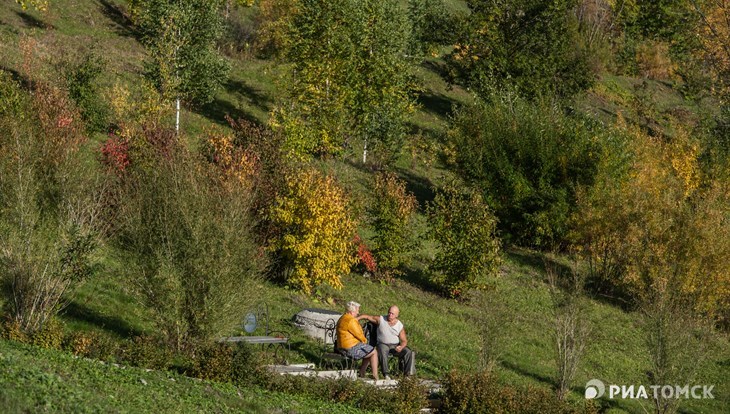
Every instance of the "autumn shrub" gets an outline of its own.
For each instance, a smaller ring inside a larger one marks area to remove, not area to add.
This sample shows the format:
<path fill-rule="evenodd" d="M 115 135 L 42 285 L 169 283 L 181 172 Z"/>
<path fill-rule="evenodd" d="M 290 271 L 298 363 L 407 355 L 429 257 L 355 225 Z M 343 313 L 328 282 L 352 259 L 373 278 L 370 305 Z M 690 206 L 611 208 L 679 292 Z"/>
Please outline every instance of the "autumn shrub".
<path fill-rule="evenodd" d="M 118 176 L 122 176 L 130 165 L 131 164 L 130 149 L 130 145 L 127 140 L 112 133 L 110 133 L 106 141 L 102 144 L 101 151 L 101 162 L 107 170 Z"/>
<path fill-rule="evenodd" d="M 234 366 L 233 362 L 234 352 L 233 348 L 228 343 L 212 342 L 200 344 L 195 350 L 192 367 L 189 374 L 194 377 L 222 382 L 230 382 L 234 371 Z"/>
<path fill-rule="evenodd" d="M 248 189 L 252 188 L 254 182 L 253 178 L 257 175 L 258 163 L 258 155 L 236 144 L 234 135 L 225 133 L 218 129 L 214 129 L 208 132 L 207 137 L 203 145 L 203 153 L 211 164 L 217 167 L 214 171 L 219 174 L 219 179 L 224 186 L 242 186 Z"/>
<path fill-rule="evenodd" d="M 377 262 L 374 257 L 371 251 L 359 235 L 356 235 L 353 241 L 357 248 L 357 259 L 362 266 L 365 272 L 373 274 L 377 271 Z"/>
<path fill-rule="evenodd" d="M 14 101 L 21 106 L 0 116 L 0 203 L 0 271 L 3 293 L 8 299 L 4 305 L 11 318 L 17 322 L 22 330 L 31 335 L 39 330 L 71 300 L 73 292 L 95 273 L 99 203 L 96 194 L 95 174 L 80 152 L 85 141 L 77 113 L 62 90 L 38 81 L 30 99 L 19 98 Z M 9 96 L 22 97 L 18 84 L 5 84 Z M 13 116 L 13 111 L 22 110 L 23 116 Z"/>
<path fill-rule="evenodd" d="M 377 173 L 374 182 L 373 191 L 369 210 L 372 226 L 375 233 L 373 240 L 375 246 L 374 252 L 378 260 L 380 272 L 387 274 L 396 274 L 400 272 L 402 267 L 408 263 L 408 256 L 416 244 L 416 236 L 413 231 L 417 202 L 415 196 L 406 189 L 406 183 L 398 178 L 394 173 Z"/>
<path fill-rule="evenodd" d="M 598 286 L 629 298 L 633 304 L 647 303 L 658 293 L 677 296 L 690 307 L 703 314 L 726 318 L 730 281 L 730 225 L 727 220 L 730 203 L 730 189 L 727 182 L 703 173 L 698 158 L 702 150 L 699 141 L 682 130 L 670 140 L 652 138 L 636 128 L 624 127 L 622 145 L 615 148 L 601 165 L 596 185 L 580 193 L 578 210 L 575 216 L 576 249 L 586 258 Z"/>
<path fill-rule="evenodd" d="M 183 349 L 188 342 L 216 338 L 234 326 L 240 316 L 240 309 L 250 305 L 258 292 L 250 287 L 260 276 L 265 258 L 253 237 L 254 221 L 250 214 L 251 197 L 246 187 L 233 182 L 222 183 L 219 168 L 172 139 L 164 132 L 142 130 L 144 143 L 136 147 L 129 172 L 114 197 L 118 204 L 116 211 L 117 225 L 114 241 L 130 264 L 129 281 L 141 299 L 152 310 L 159 332 L 164 334 L 172 348 Z"/>
<path fill-rule="evenodd" d="M 349 273 L 351 266 L 356 262 L 355 247 L 352 242 L 355 231 L 355 222 L 350 215 L 347 195 L 332 176 L 326 176 L 314 169 L 304 168 L 295 175 L 288 176 L 286 189 L 277 199 L 270 213 L 272 223 L 279 229 L 278 236 L 270 247 L 278 259 L 288 283 L 308 294 L 319 285 L 325 283 L 337 288 L 342 288 L 341 277 Z"/>
<path fill-rule="evenodd" d="M 664 80 L 670 80 L 674 76 L 677 69 L 675 64 L 672 60 L 669 51 L 669 45 L 664 42 L 647 40 L 639 44 L 636 49 L 636 56 L 638 69 L 641 76 L 651 79 Z"/>
<path fill-rule="evenodd" d="M 453 186 L 448 186 L 438 192 L 432 203 L 428 207 L 428 212 L 431 237 L 438 242 L 439 248 L 432 266 L 435 271 L 432 277 L 435 283 L 451 296 L 458 297 L 468 289 L 484 287 L 488 277 L 496 276 L 501 262 L 501 243 L 496 234 L 497 220 L 478 192 L 460 190 Z"/>
<path fill-rule="evenodd" d="M 399 380 L 398 384 L 394 391 L 394 395 L 392 405 L 392 413 L 413 414 L 421 412 L 422 409 L 428 407 L 428 391 L 419 378 L 415 376 L 405 376 Z"/>
<path fill-rule="evenodd" d="M 170 365 L 172 361 L 172 354 L 170 348 L 166 346 L 165 339 L 155 335 L 146 334 L 137 336 L 126 342 L 122 358 L 124 362 L 139 367 L 151 369 L 167 369 Z"/>
<path fill-rule="evenodd" d="M 90 357 L 92 348 L 94 344 L 94 336 L 92 333 L 85 331 L 73 331 L 64 338 L 63 348 L 68 351 L 77 356 Z"/>
<path fill-rule="evenodd" d="M 29 342 L 29 337 L 27 333 L 25 333 L 18 321 L 10 319 L 5 319 L 0 327 L 0 336 L 4 339 L 20 342 L 24 343 Z"/>
<path fill-rule="evenodd" d="M 500 384 L 495 374 L 484 371 L 473 373 L 460 373 L 452 370 L 447 376 L 443 384 L 443 398 L 440 412 L 447 414 L 460 413 L 478 414 L 483 413 L 539 413 L 544 414 L 594 413 L 598 412 L 590 403 L 582 406 L 573 406 L 565 402 L 560 401 L 550 390 L 542 387 L 522 387 Z"/>
<path fill-rule="evenodd" d="M 64 325 L 61 321 L 54 317 L 47 320 L 40 329 L 34 332 L 31 338 L 31 343 L 37 346 L 50 349 L 60 349 L 65 337 Z"/>
<path fill-rule="evenodd" d="M 286 187 L 286 178 L 292 170 L 285 152 L 285 141 L 282 135 L 269 128 L 244 119 L 235 120 L 227 116 L 227 120 L 233 132 L 232 143 L 233 151 L 240 154 L 242 162 L 241 166 L 251 173 L 248 178 L 253 195 L 253 203 L 251 209 L 257 220 L 256 233 L 263 244 L 275 237 L 277 230 L 271 223 L 268 212 L 276 202 L 277 195 L 283 192 Z M 210 160 L 210 151 L 208 155 Z"/>
<path fill-rule="evenodd" d="M 116 361 L 123 353 L 124 347 L 120 347 L 119 341 L 107 333 L 96 331 L 72 331 L 65 337 L 62 345 L 63 349 L 75 355 L 103 361 Z"/>
<path fill-rule="evenodd" d="M 575 192 L 577 184 L 589 185 L 593 180 L 600 155 L 600 142 L 595 139 L 602 131 L 595 131 L 584 121 L 565 114 L 559 107 L 546 103 L 533 103 L 508 95 L 501 95 L 491 101 L 462 108 L 456 115 L 449 133 L 449 139 L 455 150 L 455 167 L 462 177 L 482 190 L 488 204 L 493 207 L 504 237 L 517 244 L 542 248 L 565 248 L 570 216 L 576 209 Z"/>

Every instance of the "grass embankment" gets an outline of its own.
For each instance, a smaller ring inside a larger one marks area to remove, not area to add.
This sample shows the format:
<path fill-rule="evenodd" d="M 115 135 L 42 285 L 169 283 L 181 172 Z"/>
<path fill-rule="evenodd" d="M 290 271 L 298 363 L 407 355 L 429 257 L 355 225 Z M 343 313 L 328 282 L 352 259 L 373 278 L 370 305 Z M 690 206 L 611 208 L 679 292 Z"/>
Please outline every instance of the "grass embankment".
<path fill-rule="evenodd" d="M 286 412 L 309 413 L 363 413 L 367 412 L 350 406 L 322 401 L 302 396 L 273 392 L 257 388 L 240 389 L 231 385 L 193 379 L 171 372 L 151 371 L 102 363 L 51 350 L 47 350 L 0 339 L 0 405 L 3 413 L 44 412 L 65 413 L 128 412 L 133 413 L 234 412 L 277 413 Z"/>

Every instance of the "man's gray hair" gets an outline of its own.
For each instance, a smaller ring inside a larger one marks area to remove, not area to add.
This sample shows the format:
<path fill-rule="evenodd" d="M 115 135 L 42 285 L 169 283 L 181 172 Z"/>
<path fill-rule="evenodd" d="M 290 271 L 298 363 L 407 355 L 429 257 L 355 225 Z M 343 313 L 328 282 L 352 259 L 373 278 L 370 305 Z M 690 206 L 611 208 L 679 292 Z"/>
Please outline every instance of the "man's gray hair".
<path fill-rule="evenodd" d="M 349 301 L 348 303 L 347 301 L 346 308 L 348 312 L 351 312 L 355 311 L 362 306 L 358 303 L 354 301 Z"/>

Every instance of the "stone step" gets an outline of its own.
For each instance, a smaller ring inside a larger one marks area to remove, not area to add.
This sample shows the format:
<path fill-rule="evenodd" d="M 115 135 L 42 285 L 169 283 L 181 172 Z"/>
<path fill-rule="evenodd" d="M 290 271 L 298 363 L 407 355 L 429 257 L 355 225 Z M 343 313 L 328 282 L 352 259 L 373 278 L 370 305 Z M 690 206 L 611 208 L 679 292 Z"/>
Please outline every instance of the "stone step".
<path fill-rule="evenodd" d="M 270 365 L 266 367 L 273 372 L 283 375 L 296 375 L 323 378 L 347 378 L 360 381 L 374 386 L 380 388 L 395 388 L 399 382 L 397 379 L 381 379 L 377 381 L 369 378 L 358 378 L 356 370 L 316 370 L 314 364 L 292 364 L 290 365 Z M 441 385 L 431 380 L 424 379 L 422 382 L 428 389 L 431 395 L 440 392 Z"/>

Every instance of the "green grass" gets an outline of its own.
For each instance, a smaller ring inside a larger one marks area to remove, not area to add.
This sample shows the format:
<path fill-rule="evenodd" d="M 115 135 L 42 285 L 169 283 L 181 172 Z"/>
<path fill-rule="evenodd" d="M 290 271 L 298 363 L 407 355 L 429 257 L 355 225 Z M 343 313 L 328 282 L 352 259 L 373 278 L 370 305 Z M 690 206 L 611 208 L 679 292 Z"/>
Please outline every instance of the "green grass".
<path fill-rule="evenodd" d="M 505 383 L 553 387 L 553 351 L 550 337 L 552 306 L 542 262 L 554 258 L 530 251 L 513 250 L 508 253 L 500 278 L 493 281 L 494 290 L 456 301 L 431 292 L 426 264 L 433 255 L 433 245 L 427 242 L 413 256 L 413 267 L 401 278 L 386 284 L 354 274 L 345 276 L 343 290 L 322 287 L 309 297 L 267 281 L 252 287 L 269 306 L 272 330 L 288 330 L 292 339 L 291 362 L 316 362 L 323 346 L 290 327 L 291 317 L 303 308 L 316 307 L 342 311 L 344 302 L 355 300 L 363 304 L 363 313 L 382 314 L 390 304 L 399 304 L 412 347 L 417 351 L 417 371 L 424 377 L 439 379 L 451 369 L 474 370 L 479 361 L 480 341 L 477 328 L 493 310 L 480 305 L 480 295 L 493 295 L 509 313 L 501 335 L 508 339 L 497 373 Z M 7 412 L 47 411 L 60 412 L 189 412 L 280 412 L 358 412 L 353 408 L 285 394 L 271 393 L 259 389 L 239 390 L 229 385 L 195 381 L 176 374 L 117 367 L 0 340 L 0 406 Z M 12 2 L 0 9 L 0 66 L 22 75 L 22 57 L 18 47 L 24 35 L 39 40 L 38 52 L 53 59 L 76 55 L 88 48 L 102 53 L 108 65 L 100 83 L 107 93 L 116 82 L 129 85 L 140 82 L 145 52 L 118 6 L 127 2 L 75 0 L 53 8 L 50 14 L 22 10 Z M 645 384 L 645 371 L 649 368 L 637 315 L 595 298 L 588 301 L 586 312 L 594 331 L 570 398 L 581 400 L 584 383 L 592 377 L 619 384 Z M 70 330 L 98 330 L 121 340 L 153 329 L 150 313 L 140 305 L 127 284 L 125 264 L 105 250 L 101 274 L 83 287 L 62 316 Z M 225 125 L 224 114 L 265 123 L 281 88 L 276 83 L 277 69 L 268 61 L 252 59 L 233 60 L 230 78 L 212 104 L 183 112 L 182 127 L 192 142 L 213 124 Z M 619 76 L 604 76 L 577 106 L 584 112 L 610 123 L 619 112 L 638 122 L 637 103 L 664 128 L 671 128 L 671 119 L 680 118 L 696 123 L 702 111 L 681 97 L 671 86 L 651 80 L 637 99 L 638 80 Z M 416 76 L 425 86 L 419 98 L 420 108 L 411 121 L 412 130 L 437 142 L 448 128 L 449 114 L 456 106 L 472 102 L 469 93 L 457 87 L 450 88 L 439 74 L 441 60 L 433 59 L 416 68 Z M 685 402 L 684 412 L 725 413 L 730 405 L 730 348 L 727 335 L 712 340 L 710 358 L 701 365 L 696 384 L 715 384 L 715 400 Z M 397 168 L 422 205 L 431 199 L 433 187 L 453 177 L 435 158 L 432 163 L 417 162 L 406 153 Z M 330 160 L 318 162 L 321 168 L 337 176 L 361 208 L 369 201 L 372 172 L 353 161 Z M 642 412 L 646 408 L 633 401 L 618 401 L 601 406 L 606 412 Z M 451 10 L 465 11 L 464 1 L 446 1 Z M 418 215 L 417 232 L 423 234 L 427 225 L 424 215 Z M 364 220 L 359 227 L 366 240 L 372 236 Z M 44 66 L 42 72 L 52 74 L 52 66 Z M 250 309 L 241 309 L 242 316 Z"/>
<path fill-rule="evenodd" d="M 368 412 L 350 406 L 326 402 L 312 398 L 269 391 L 257 388 L 238 388 L 231 385 L 192 379 L 171 372 L 151 371 L 135 368 L 102 363 L 51 350 L 46 350 L 0 339 L 0 403 L 3 413 L 48 412 L 61 413 L 95 413 L 99 412 L 160 413 L 202 412 L 209 413 L 279 413 L 283 412 L 314 413 L 328 412 L 337 413 L 363 413 Z"/>

